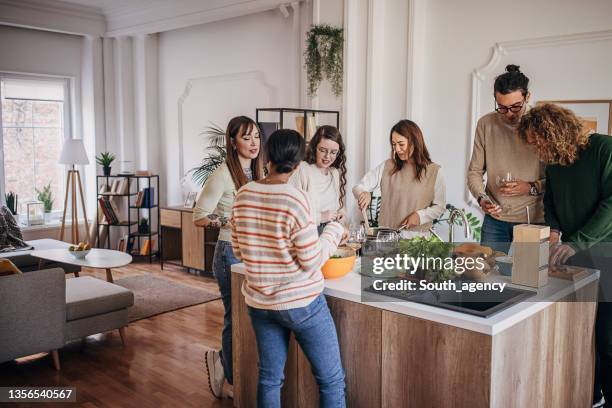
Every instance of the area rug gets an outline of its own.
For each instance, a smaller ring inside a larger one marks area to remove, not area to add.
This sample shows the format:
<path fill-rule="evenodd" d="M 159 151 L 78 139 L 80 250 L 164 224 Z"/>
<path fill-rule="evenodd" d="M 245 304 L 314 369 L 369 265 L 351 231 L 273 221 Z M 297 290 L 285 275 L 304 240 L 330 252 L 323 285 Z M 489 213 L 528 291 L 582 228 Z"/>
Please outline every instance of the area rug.
<path fill-rule="evenodd" d="M 128 309 L 128 320 L 132 322 L 187 307 L 212 301 L 220 298 L 219 293 L 209 291 L 178 283 L 165 279 L 156 277 L 149 274 L 133 276 L 116 280 L 114 283 L 124 287 L 130 290 L 134 293 L 134 305 Z"/>

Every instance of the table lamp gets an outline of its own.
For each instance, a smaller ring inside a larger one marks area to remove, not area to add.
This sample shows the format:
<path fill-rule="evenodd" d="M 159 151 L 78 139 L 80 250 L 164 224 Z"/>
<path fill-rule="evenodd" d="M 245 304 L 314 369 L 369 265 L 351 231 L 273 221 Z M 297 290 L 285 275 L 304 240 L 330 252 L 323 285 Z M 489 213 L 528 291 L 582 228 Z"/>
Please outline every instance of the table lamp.
<path fill-rule="evenodd" d="M 77 185 L 85 221 L 86 231 L 90 231 L 87 218 L 85 202 L 79 170 L 76 169 L 76 165 L 87 165 L 89 162 L 82 139 L 66 139 L 61 152 L 59 160 L 59 164 L 69 165 L 72 167 L 68 171 L 65 194 L 64 207 L 60 233 L 60 240 L 64 240 L 64 235 L 69 192 L 71 190 L 71 213 L 72 223 L 71 227 L 72 233 L 72 243 L 77 244 L 79 240 L 77 193 Z"/>

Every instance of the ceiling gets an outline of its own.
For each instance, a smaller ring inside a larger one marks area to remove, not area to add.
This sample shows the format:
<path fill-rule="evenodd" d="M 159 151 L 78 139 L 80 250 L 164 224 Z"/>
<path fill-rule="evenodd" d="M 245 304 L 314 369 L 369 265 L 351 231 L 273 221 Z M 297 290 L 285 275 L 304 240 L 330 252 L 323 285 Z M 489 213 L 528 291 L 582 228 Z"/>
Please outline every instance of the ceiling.
<path fill-rule="evenodd" d="M 168 3 L 168 1 L 162 0 L 60 0 L 63 2 L 94 8 L 106 15 L 117 14 L 124 12 L 129 12 L 151 7 L 152 6 L 156 6 L 164 3 Z"/>

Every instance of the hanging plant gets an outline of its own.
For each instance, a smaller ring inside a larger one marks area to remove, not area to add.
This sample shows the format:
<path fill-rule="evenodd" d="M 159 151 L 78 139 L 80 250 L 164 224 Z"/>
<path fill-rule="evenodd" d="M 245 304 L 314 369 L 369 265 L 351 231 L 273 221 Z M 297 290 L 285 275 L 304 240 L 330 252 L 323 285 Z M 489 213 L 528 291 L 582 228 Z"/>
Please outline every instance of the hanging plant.
<path fill-rule="evenodd" d="M 337 97 L 342 94 L 343 82 L 343 29 L 324 24 L 322 25 L 313 25 L 306 35 L 305 68 L 307 72 L 308 88 L 308 93 L 311 97 L 315 95 L 323 78 L 327 79 L 331 84 L 333 93 Z"/>
<path fill-rule="evenodd" d="M 208 145 L 206 149 L 207 155 L 203 160 L 200 166 L 189 170 L 188 174 L 191 174 L 193 181 L 198 185 L 203 186 L 208 178 L 226 159 L 225 142 L 225 131 L 219 126 L 211 122 L 211 125 L 204 128 L 204 130 L 199 134 L 209 139 Z"/>

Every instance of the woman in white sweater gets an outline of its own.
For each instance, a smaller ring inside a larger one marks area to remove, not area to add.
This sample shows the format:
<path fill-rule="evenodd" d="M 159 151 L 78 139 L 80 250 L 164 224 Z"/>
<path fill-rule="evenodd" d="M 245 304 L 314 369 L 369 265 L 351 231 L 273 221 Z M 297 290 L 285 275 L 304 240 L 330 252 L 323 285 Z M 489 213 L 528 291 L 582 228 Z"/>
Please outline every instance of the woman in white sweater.
<path fill-rule="evenodd" d="M 358 184 L 352 189 L 360 208 L 366 208 L 371 200 L 371 193 L 376 190 L 381 190 L 381 208 L 378 223 L 380 227 L 396 228 L 405 227 L 407 232 L 403 233 L 404 237 L 421 236 L 427 236 L 434 220 L 444 213 L 446 204 L 444 179 L 440 171 L 440 166 L 432 161 L 424 141 L 423 135 L 419 127 L 413 122 L 409 120 L 402 120 L 393 126 L 390 133 L 391 157 L 367 173 Z"/>
<path fill-rule="evenodd" d="M 231 265 L 240 262 L 233 254 L 231 242 L 231 228 L 228 224 L 237 190 L 250 181 L 264 178 L 263 159 L 260 153 L 261 146 L 259 129 L 253 120 L 245 116 L 239 116 L 230 120 L 226 132 L 226 148 L 227 156 L 225 162 L 210 175 L 198 196 L 193 216 L 195 226 L 221 228 L 213 257 L 213 273 L 218 283 L 224 307 L 224 325 L 222 333 L 222 351 L 212 350 L 206 352 L 205 360 L 210 388 L 215 397 L 222 397 L 223 382 L 227 379 L 229 384 L 233 384 L 232 365 L 231 278 Z"/>
<path fill-rule="evenodd" d="M 290 183 L 307 193 L 313 206 L 313 220 L 320 234 L 327 223 L 334 221 L 342 221 L 345 216 L 344 212 L 346 188 L 346 163 L 345 148 L 340 131 L 335 127 L 326 125 L 319 128 L 310 142 L 306 154 L 306 160 L 300 164 L 290 179 Z"/>

